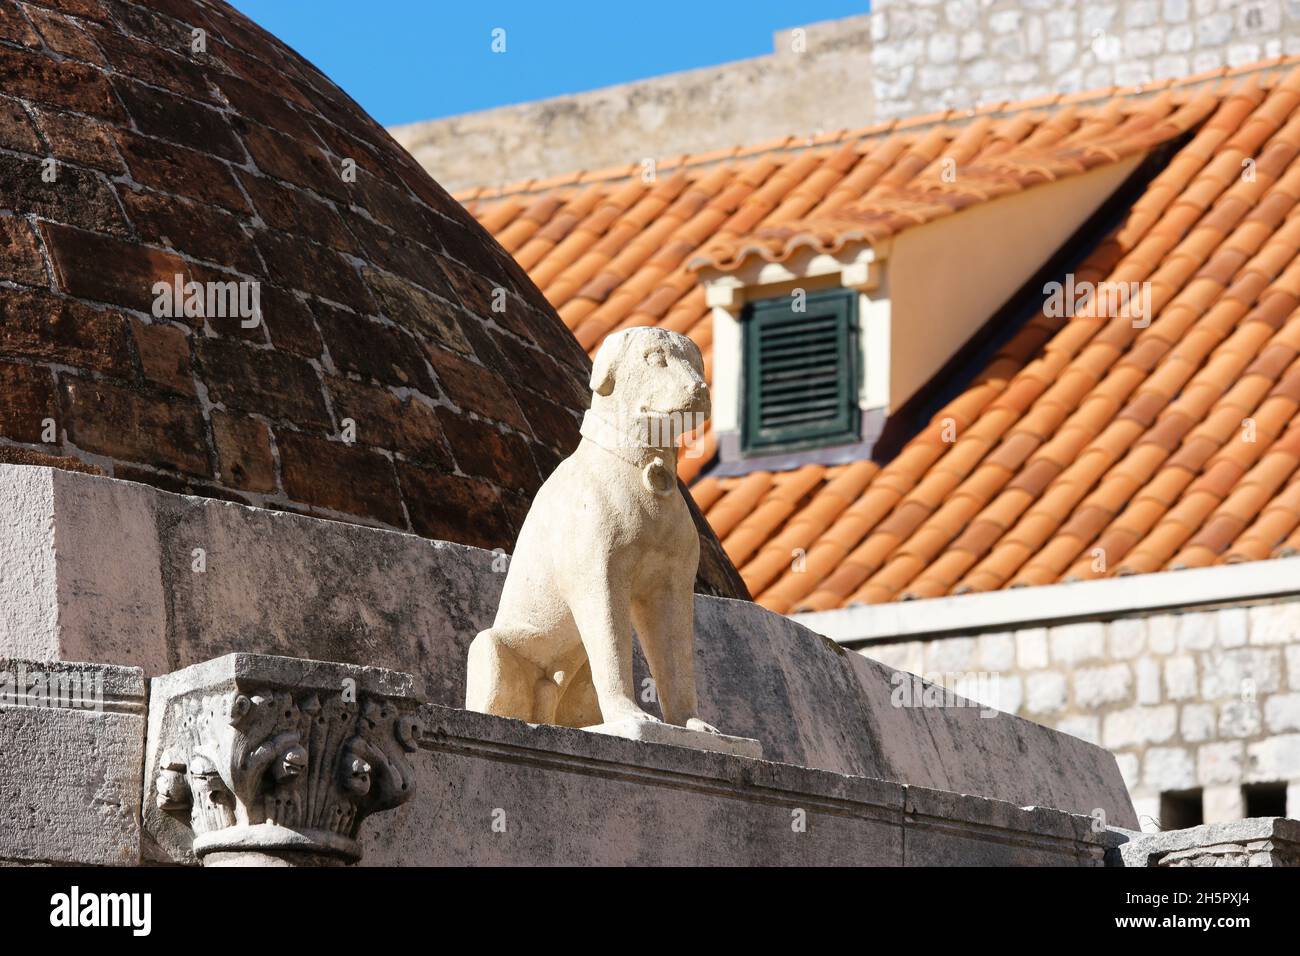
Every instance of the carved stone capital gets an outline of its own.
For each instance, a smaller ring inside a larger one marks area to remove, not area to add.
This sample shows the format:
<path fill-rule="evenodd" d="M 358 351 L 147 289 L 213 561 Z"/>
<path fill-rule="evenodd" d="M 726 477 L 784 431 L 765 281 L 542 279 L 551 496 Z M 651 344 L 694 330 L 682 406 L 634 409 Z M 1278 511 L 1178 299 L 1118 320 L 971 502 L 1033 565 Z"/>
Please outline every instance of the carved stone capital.
<path fill-rule="evenodd" d="M 210 865 L 308 865 L 353 863 L 362 856 L 356 833 L 366 816 L 396 807 L 412 798 L 416 779 L 409 757 L 418 748 L 420 703 L 411 675 L 372 668 L 260 655 L 234 654 L 168 674 L 151 682 L 147 772 L 145 783 L 145 826 L 166 859 Z"/>

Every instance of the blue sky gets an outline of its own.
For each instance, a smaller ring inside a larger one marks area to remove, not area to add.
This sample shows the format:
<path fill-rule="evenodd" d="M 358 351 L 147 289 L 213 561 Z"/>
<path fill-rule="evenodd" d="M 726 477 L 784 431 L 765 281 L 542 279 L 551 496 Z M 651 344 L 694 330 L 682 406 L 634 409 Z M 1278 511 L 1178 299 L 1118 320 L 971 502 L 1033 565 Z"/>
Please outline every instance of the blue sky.
<path fill-rule="evenodd" d="M 233 5 L 304 55 L 386 126 L 585 90 L 679 70 L 712 65 L 771 52 L 773 30 L 863 13 L 869 9 L 867 0 L 665 0 L 653 3 L 636 0 L 440 0 L 233 0 Z M 505 29 L 505 54 L 492 53 L 492 30 Z"/>

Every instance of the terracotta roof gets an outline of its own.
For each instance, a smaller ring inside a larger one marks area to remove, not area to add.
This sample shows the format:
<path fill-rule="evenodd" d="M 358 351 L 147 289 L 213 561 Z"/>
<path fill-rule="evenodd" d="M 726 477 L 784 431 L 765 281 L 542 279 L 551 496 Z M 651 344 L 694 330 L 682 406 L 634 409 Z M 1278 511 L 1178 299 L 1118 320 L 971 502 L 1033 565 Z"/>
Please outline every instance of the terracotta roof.
<path fill-rule="evenodd" d="M 1027 112 L 1000 121 L 979 115 L 955 134 L 951 127 L 936 127 L 901 152 L 880 143 L 882 155 L 874 165 L 864 165 L 861 178 L 871 183 L 858 200 L 848 200 L 848 189 L 822 199 L 799 219 L 773 215 L 747 235 L 721 234 L 691 260 L 691 267 L 712 266 L 726 271 L 754 254 L 768 261 L 782 261 L 801 249 L 832 253 L 853 242 L 879 242 L 911 226 L 923 224 L 987 201 L 1140 154 L 1183 133 L 1204 119 L 1219 101 L 1212 91 L 1204 90 L 1182 104 L 1174 93 L 1135 103 L 1127 114 L 1115 109 L 1091 119 L 1070 106 L 1040 119 Z"/>
<path fill-rule="evenodd" d="M 1108 91 L 971 114 L 923 117 L 808 145 L 789 141 L 661 166 L 656 181 L 592 173 L 462 197 L 536 281 L 587 350 L 616 328 L 655 323 L 689 334 L 709 356 L 711 323 L 690 265 L 707 248 L 729 261 L 746 248 L 777 258 L 802 241 L 833 247 L 847 238 L 840 226 L 881 234 L 1154 145 L 1185 130 L 1195 130 L 1107 239 L 1075 271 L 1078 281 L 1150 282 L 1153 320 L 1147 329 L 1086 311 L 1072 318 L 1033 317 L 986 368 L 884 467 L 871 462 L 697 481 L 692 490 L 759 603 L 786 612 L 1263 558 L 1300 549 L 1300 424 L 1291 425 L 1300 404 L 1300 111 L 1300 71 L 1279 75 L 1275 61 L 1206 84 L 1203 76 L 1161 91 Z M 943 189 L 936 161 L 948 155 L 962 163 L 961 191 Z M 957 425 L 957 441 L 942 441 L 943 420 Z"/>

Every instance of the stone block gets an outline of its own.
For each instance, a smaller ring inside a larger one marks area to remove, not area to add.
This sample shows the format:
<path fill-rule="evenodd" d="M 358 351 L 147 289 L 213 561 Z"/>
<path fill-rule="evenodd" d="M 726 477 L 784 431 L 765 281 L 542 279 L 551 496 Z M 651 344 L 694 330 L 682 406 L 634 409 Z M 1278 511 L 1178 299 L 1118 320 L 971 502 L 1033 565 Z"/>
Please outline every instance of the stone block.
<path fill-rule="evenodd" d="M 1264 719 L 1269 732 L 1275 733 L 1300 729 L 1300 693 L 1271 695 L 1264 700 Z"/>
<path fill-rule="evenodd" d="M 1117 8 L 1114 4 L 1085 4 L 1082 10 L 1082 32 L 1087 36 L 1091 36 L 1097 32 L 1104 32 L 1110 29 L 1116 18 Z"/>
<path fill-rule="evenodd" d="M 1170 614 L 1153 615 L 1146 619 L 1146 630 L 1149 650 L 1154 654 L 1161 655 L 1173 654 L 1177 647 L 1178 616 Z"/>
<path fill-rule="evenodd" d="M 1047 630 L 1043 628 L 1015 631 L 1017 665 L 1023 670 L 1029 670 L 1047 667 L 1049 663 L 1047 639 Z"/>
<path fill-rule="evenodd" d="M 1127 752 L 1117 753 L 1117 763 L 1127 786 L 1132 790 L 1140 784 L 1140 761 L 1137 753 Z"/>
<path fill-rule="evenodd" d="M 1196 784 L 1196 765 L 1192 754 L 1189 750 L 1179 747 L 1151 747 L 1146 750 L 1143 760 L 1143 785 L 1151 790 L 1163 792 L 1192 789 Z"/>
<path fill-rule="evenodd" d="M 1124 7 L 1124 24 L 1131 27 L 1148 26 L 1157 22 L 1159 18 L 1159 3 L 1155 0 L 1133 0 Z"/>
<path fill-rule="evenodd" d="M 984 46 L 983 33 L 974 32 L 962 35 L 960 40 L 959 59 L 963 62 L 968 62 L 983 54 Z"/>
<path fill-rule="evenodd" d="M 1040 807 L 1017 808 L 1009 804 L 949 792 L 909 787 L 906 792 L 903 866 L 1097 866 L 1097 849 L 1113 840 L 1111 833 L 1094 825 L 1094 819 L 1084 815 L 1066 815 Z"/>
<path fill-rule="evenodd" d="M 981 670 L 997 672 L 1009 671 L 1015 667 L 1016 653 L 1015 639 L 1010 632 L 980 635 L 977 639 L 978 666 Z"/>
<path fill-rule="evenodd" d="M 925 644 L 925 667 L 924 674 L 954 674 L 974 669 L 975 661 L 976 639 L 972 637 L 958 637 L 936 640 Z"/>
<path fill-rule="evenodd" d="M 1215 623 L 1216 643 L 1222 648 L 1234 648 L 1244 646 L 1248 640 L 1250 628 L 1249 612 L 1247 608 L 1226 608 L 1218 611 L 1215 616 Z"/>
<path fill-rule="evenodd" d="M 0 658 L 0 736 L 5 756 L 0 763 L 0 794 L 4 795 L 5 824 L 0 827 L 0 860 L 29 863 L 131 866 L 139 861 L 141 850 L 140 790 L 145 720 L 145 679 L 139 668 L 79 663 L 53 663 Z"/>
<path fill-rule="evenodd" d="M 1243 775 L 1245 752 L 1244 746 L 1240 741 L 1210 742 L 1199 747 L 1197 753 L 1197 776 L 1201 785 L 1230 784 L 1239 785 Z"/>
<path fill-rule="evenodd" d="M 1136 697 L 1138 704 L 1149 705 L 1158 704 L 1162 701 L 1160 674 L 1160 666 L 1157 660 L 1149 658 L 1142 658 L 1135 662 L 1134 667 L 1137 679 Z"/>
<path fill-rule="evenodd" d="M 1056 729 L 1061 732 L 1095 744 L 1100 744 L 1101 740 L 1100 725 L 1100 718 L 1092 715 L 1068 715 L 1054 722 Z"/>
<path fill-rule="evenodd" d="M 1198 691 L 1196 659 L 1188 654 L 1166 659 L 1164 666 L 1164 683 L 1166 696 L 1171 700 L 1184 700 L 1195 697 Z"/>
<path fill-rule="evenodd" d="M 1049 39 L 1067 39 L 1075 36 L 1077 23 L 1077 14 L 1072 10 L 1056 10 L 1046 13 L 1044 20 L 1044 27 L 1046 35 Z"/>
<path fill-rule="evenodd" d="M 1185 612 L 1177 616 L 1177 641 L 1179 650 L 1184 652 L 1206 650 L 1214 645 L 1217 631 L 1217 614 L 1213 612 Z"/>
<path fill-rule="evenodd" d="M 1087 622 L 1049 628 L 1049 638 L 1052 661 L 1058 664 L 1071 666 L 1104 656 L 1105 640 L 1105 625 L 1095 622 Z"/>
<path fill-rule="evenodd" d="M 1079 51 L 1079 44 L 1071 40 L 1052 40 L 1048 45 L 1048 68 L 1055 74 L 1059 73 L 1073 62 Z"/>
<path fill-rule="evenodd" d="M 927 51 L 929 59 L 936 64 L 946 64 L 951 63 L 957 59 L 958 51 L 958 39 L 956 34 L 950 33 L 939 33 L 931 36 L 928 42 Z"/>
<path fill-rule="evenodd" d="M 1139 656 L 1146 650 L 1146 622 L 1141 618 L 1120 618 L 1107 623 L 1108 656 L 1117 660 L 1129 660 Z"/>
<path fill-rule="evenodd" d="M 1221 784 L 1204 787 L 1202 795 L 1203 822 L 1209 824 L 1230 822 L 1242 819 L 1244 815 L 1244 798 L 1239 784 Z"/>
<path fill-rule="evenodd" d="M 1132 694 L 1132 674 L 1127 664 L 1120 663 L 1100 667 L 1080 668 L 1073 673 L 1074 704 L 1077 708 L 1092 710 L 1103 706 L 1128 700 Z"/>
<path fill-rule="evenodd" d="M 1126 32 L 1123 41 L 1125 56 L 1144 59 L 1151 58 L 1162 52 L 1164 45 L 1163 31 L 1159 28 L 1148 28 Z"/>
<path fill-rule="evenodd" d="M 917 641 L 885 644 L 874 644 L 856 649 L 865 656 L 878 661 L 892 668 L 915 674 L 924 673 L 924 643 Z"/>
<path fill-rule="evenodd" d="M 1194 73 L 1222 68 L 1224 64 L 1223 54 L 1217 50 L 1210 49 L 1198 51 L 1193 54 L 1192 63 Z"/>
<path fill-rule="evenodd" d="M 1008 714 L 1020 714 L 1024 701 L 1024 681 L 1019 675 L 1004 675 L 994 674 L 991 683 L 994 699 L 985 702 L 991 707 Z"/>
<path fill-rule="evenodd" d="M 945 19 L 949 25 L 963 31 L 970 29 L 976 24 L 979 9 L 977 0 L 949 0 L 944 7 Z"/>
<path fill-rule="evenodd" d="M 1011 34 L 1020 28 L 1022 13 L 1018 10 L 1001 10 L 990 14 L 988 24 L 991 31 L 996 34 Z"/>
<path fill-rule="evenodd" d="M 1028 714 L 1050 714 L 1065 708 L 1068 698 L 1068 685 L 1065 675 L 1058 672 L 1043 672 L 1030 675 L 1026 680 L 1026 693 L 1025 704 Z"/>
<path fill-rule="evenodd" d="M 1216 47 L 1224 45 L 1231 38 L 1233 30 L 1233 20 L 1231 15 L 1226 13 L 1219 13 L 1201 17 L 1196 23 L 1197 44 L 1202 47 Z"/>
<path fill-rule="evenodd" d="M 1219 714 L 1219 738 L 1244 738 L 1254 736 L 1260 732 L 1262 725 L 1260 707 L 1254 699 L 1228 701 L 1220 705 Z"/>
<path fill-rule="evenodd" d="M 1300 634 L 1300 602 L 1288 602 L 1256 606 L 1249 609 L 1249 642 L 1253 645 L 1291 644 L 1295 642 Z"/>
<path fill-rule="evenodd" d="M 1274 782 L 1300 779 L 1300 734 L 1292 733 L 1278 735 L 1248 744 L 1246 748 L 1246 767 L 1244 778 L 1247 782 Z"/>
<path fill-rule="evenodd" d="M 1216 717 L 1214 705 L 1196 703 L 1184 705 L 1181 712 L 1179 730 L 1180 735 L 1186 742 L 1193 743 L 1207 740 L 1214 734 L 1216 725 Z"/>
<path fill-rule="evenodd" d="M 1283 678 L 1282 650 L 1274 648 L 1244 647 L 1229 650 L 1208 652 L 1201 658 L 1201 698 L 1207 700 L 1249 699 L 1281 689 Z"/>
<path fill-rule="evenodd" d="M 1103 717 L 1102 744 L 1111 750 L 1149 743 L 1159 743 L 1169 740 L 1176 731 L 1178 716 L 1177 708 L 1172 704 L 1159 706 L 1127 708 L 1108 713 Z"/>

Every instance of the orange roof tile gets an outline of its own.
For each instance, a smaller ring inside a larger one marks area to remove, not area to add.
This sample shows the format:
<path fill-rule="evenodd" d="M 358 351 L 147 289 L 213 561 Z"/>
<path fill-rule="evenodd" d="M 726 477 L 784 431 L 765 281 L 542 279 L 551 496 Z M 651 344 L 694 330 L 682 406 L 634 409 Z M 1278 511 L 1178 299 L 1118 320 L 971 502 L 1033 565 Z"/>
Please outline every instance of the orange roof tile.
<path fill-rule="evenodd" d="M 1300 554 L 1300 356 L 1300 73 L 1257 67 L 1209 74 L 1136 92 L 1101 91 L 929 117 L 703 154 L 659 165 L 657 180 L 643 183 L 638 165 L 471 193 L 462 199 L 520 261 L 589 351 L 615 328 L 656 323 L 693 337 L 711 368 L 712 324 L 693 265 L 726 266 L 752 254 L 777 261 L 802 246 L 832 251 L 855 239 L 875 240 L 970 205 L 1141 152 L 1182 135 L 1184 139 L 1117 228 L 1075 269 L 1078 279 L 1151 282 L 1153 315 L 1149 327 L 1088 313 L 1064 320 L 1041 315 L 1024 325 L 977 376 L 883 467 L 872 462 L 695 480 L 694 496 L 761 604 L 786 612 Z M 705 468 L 717 445 L 711 429 L 703 431 L 700 455 L 681 464 L 688 481 Z M 960 440 L 944 442 L 943 418 L 958 420 Z M 959 184 L 944 180 L 948 158 L 960 166 Z M 1242 177 L 1243 159 L 1254 159 L 1254 177 Z"/>

